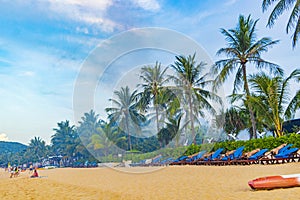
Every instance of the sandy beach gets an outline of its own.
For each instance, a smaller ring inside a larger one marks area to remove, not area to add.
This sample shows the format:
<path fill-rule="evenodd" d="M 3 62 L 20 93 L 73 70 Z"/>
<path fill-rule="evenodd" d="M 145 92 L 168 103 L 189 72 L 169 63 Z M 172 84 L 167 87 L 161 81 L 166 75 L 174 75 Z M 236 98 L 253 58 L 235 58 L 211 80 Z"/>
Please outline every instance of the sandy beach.
<path fill-rule="evenodd" d="M 18 177 L 10 179 L 8 173 L 1 169 L 0 178 L 0 199 L 40 199 L 106 199 L 191 199 L 203 199 L 207 200 L 224 199 L 260 199 L 264 200 L 299 199 L 300 193 L 300 187 L 265 191 L 252 191 L 246 183 L 250 180 L 262 176 L 284 174 L 290 174 L 299 173 L 300 163 L 292 163 L 290 164 L 278 165 L 226 166 L 178 166 L 166 167 L 152 172 L 144 173 L 131 173 L 123 172 L 118 169 L 103 168 L 81 169 L 64 168 L 47 170 L 38 170 L 39 174 L 42 178 L 29 179 L 29 172 L 24 172 Z M 132 172 L 143 171 L 143 168 L 131 168 L 127 170 Z"/>

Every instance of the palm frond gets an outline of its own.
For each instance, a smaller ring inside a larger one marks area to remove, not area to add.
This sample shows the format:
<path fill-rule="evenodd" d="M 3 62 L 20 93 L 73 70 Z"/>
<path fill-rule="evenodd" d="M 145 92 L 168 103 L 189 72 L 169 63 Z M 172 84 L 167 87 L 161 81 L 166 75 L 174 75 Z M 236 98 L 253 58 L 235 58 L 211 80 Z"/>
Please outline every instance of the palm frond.
<path fill-rule="evenodd" d="M 299 25 L 300 8 L 300 1 L 298 0 L 298 1 L 296 0 L 296 2 L 293 9 L 292 10 L 291 14 L 288 21 L 286 28 L 286 32 L 288 33 L 290 29 L 291 30 L 294 26 L 295 28 L 295 24 L 297 21 Z"/>
<path fill-rule="evenodd" d="M 298 16 L 297 26 L 296 24 L 295 30 L 293 34 L 293 41 L 292 44 L 294 48 L 296 45 L 297 40 L 298 42 L 298 37 L 300 33 L 300 13 Z"/>
<path fill-rule="evenodd" d="M 240 91 L 241 85 L 243 83 L 242 68 L 241 66 L 237 71 L 234 81 L 233 92 L 231 93 L 236 94 L 239 89 Z"/>
<path fill-rule="evenodd" d="M 290 119 L 294 118 L 294 113 L 295 115 L 296 110 L 300 108 L 300 90 L 298 90 L 295 95 L 290 102 L 285 111 L 284 116 L 286 119 Z"/>
<path fill-rule="evenodd" d="M 237 93 L 229 95 L 228 94 L 227 98 L 231 104 L 235 103 L 237 101 L 244 100 L 245 96 L 245 94 L 235 94 Z"/>
<path fill-rule="evenodd" d="M 283 12 L 287 9 L 289 5 L 288 5 L 286 0 L 279 0 L 279 1 L 275 6 L 269 17 L 268 21 L 267 26 L 272 27 L 279 16 L 283 14 Z"/>
<path fill-rule="evenodd" d="M 250 63 L 256 64 L 257 68 L 260 69 L 265 69 L 269 70 L 271 74 L 282 76 L 283 74 L 283 69 L 278 65 L 265 60 L 259 57 L 253 56 L 255 57 L 249 57 L 248 59 Z"/>
<path fill-rule="evenodd" d="M 222 27 L 221 32 L 225 37 L 225 40 L 231 44 L 230 46 L 238 46 L 239 43 L 238 42 L 236 39 L 230 32 L 235 32 L 232 30 L 228 32 L 225 28 L 224 30 Z"/>
<path fill-rule="evenodd" d="M 229 76 L 235 69 L 238 64 L 238 59 L 234 58 L 230 58 L 232 59 L 226 59 L 217 61 L 214 66 L 216 70 L 217 69 L 221 69 L 219 73 L 216 77 L 214 83 L 213 89 L 216 90 L 221 84 L 225 82 L 225 81 Z"/>
<path fill-rule="evenodd" d="M 274 3 L 275 2 L 279 0 L 263 0 L 262 7 L 264 13 L 268 8 L 268 7 Z"/>

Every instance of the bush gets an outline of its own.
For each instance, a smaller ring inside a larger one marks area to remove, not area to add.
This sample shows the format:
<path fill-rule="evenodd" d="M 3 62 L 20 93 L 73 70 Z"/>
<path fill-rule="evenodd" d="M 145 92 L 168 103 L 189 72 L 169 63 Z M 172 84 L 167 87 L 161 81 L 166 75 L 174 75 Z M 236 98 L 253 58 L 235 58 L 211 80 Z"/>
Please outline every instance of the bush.
<path fill-rule="evenodd" d="M 212 144 L 208 144 L 196 145 L 193 144 L 188 147 L 186 152 L 185 155 L 190 155 L 199 152 L 200 150 L 213 151 L 217 150 L 219 148 L 224 148 L 226 152 L 227 151 L 230 151 L 236 149 L 241 146 L 245 146 L 244 152 L 245 150 L 245 152 L 253 150 L 258 148 L 263 149 L 263 148 L 272 149 L 277 147 L 284 143 L 289 144 L 293 144 L 293 148 L 294 147 L 300 148 L 300 134 L 297 134 L 293 133 L 291 134 L 276 138 L 274 137 L 268 137 L 260 139 L 254 139 L 246 141 L 226 141 Z"/>
<path fill-rule="evenodd" d="M 254 139 L 246 141 L 227 141 L 216 143 L 209 143 L 198 145 L 191 144 L 191 145 L 187 147 L 167 148 L 160 149 L 156 151 L 152 152 L 139 154 L 137 153 L 129 153 L 125 155 L 122 159 L 127 160 L 132 160 L 132 162 L 139 162 L 139 161 L 152 158 L 160 154 L 163 156 L 161 160 L 169 158 L 173 158 L 175 159 L 183 155 L 191 155 L 204 150 L 208 152 L 214 151 L 220 148 L 225 148 L 224 152 L 229 151 L 236 149 L 241 146 L 245 146 L 244 153 L 258 148 L 262 149 L 264 148 L 271 149 L 275 148 L 284 143 L 289 144 L 294 144 L 293 147 L 300 148 L 300 134 L 290 134 L 278 138 L 270 137 L 259 139 Z M 116 162 L 120 162 L 120 158 L 110 155 L 101 161 L 104 162 L 109 162 L 113 161 Z"/>

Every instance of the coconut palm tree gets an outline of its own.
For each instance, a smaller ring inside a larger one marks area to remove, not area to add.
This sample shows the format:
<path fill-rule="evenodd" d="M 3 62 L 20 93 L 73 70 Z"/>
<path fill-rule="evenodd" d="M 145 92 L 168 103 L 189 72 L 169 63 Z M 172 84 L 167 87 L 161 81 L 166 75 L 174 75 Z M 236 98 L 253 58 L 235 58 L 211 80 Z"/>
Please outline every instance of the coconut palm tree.
<path fill-rule="evenodd" d="M 46 147 L 45 141 L 43 140 L 39 137 L 34 137 L 34 138 L 30 140 L 29 146 L 28 149 L 29 147 L 28 151 L 33 155 L 31 155 L 34 159 L 35 160 L 39 160 L 46 155 L 47 148 Z"/>
<path fill-rule="evenodd" d="M 55 132 L 51 139 L 52 147 L 54 149 L 55 153 L 65 155 L 72 157 L 74 153 L 76 153 L 77 140 L 78 136 L 78 135 L 75 130 L 75 126 L 73 125 L 71 126 L 68 120 L 67 120 L 59 123 L 57 123 L 58 127 L 53 129 Z"/>
<path fill-rule="evenodd" d="M 165 102 L 162 102 L 162 98 L 159 98 L 163 95 L 164 89 L 164 84 L 168 82 L 168 77 L 167 79 L 166 74 L 167 68 L 163 69 L 161 67 L 161 63 L 156 62 L 155 66 L 146 66 L 142 67 L 141 72 L 140 78 L 143 82 L 144 83 L 138 85 L 141 86 L 143 90 L 141 99 L 143 110 L 147 110 L 147 106 L 148 108 L 151 101 L 155 111 L 156 125 L 157 133 L 158 133 L 160 129 L 159 116 L 159 112 L 162 108 L 163 110 L 162 104 Z"/>
<path fill-rule="evenodd" d="M 181 123 L 182 113 L 178 113 L 178 115 L 177 115 L 172 118 L 170 117 L 166 123 L 166 127 L 160 130 L 158 134 L 158 140 L 164 144 L 162 145 L 168 145 L 168 144 L 175 136 L 176 142 L 176 146 L 179 146 L 179 141 L 181 132 L 183 127 L 181 127 Z"/>
<path fill-rule="evenodd" d="M 276 4 L 269 17 L 267 26 L 272 27 L 279 16 L 283 14 L 285 12 L 284 11 L 292 9 L 288 22 L 286 26 L 286 32 L 288 33 L 294 29 L 293 35 L 292 42 L 293 47 L 295 47 L 300 33 L 300 1 L 298 0 L 263 0 L 262 7 L 264 12 L 272 5 L 276 3 Z"/>
<path fill-rule="evenodd" d="M 235 72 L 233 95 L 242 88 L 246 95 L 247 100 L 250 96 L 250 91 L 248 83 L 247 74 L 249 67 L 260 69 L 267 69 L 274 73 L 281 74 L 282 72 L 281 68 L 277 65 L 267 61 L 261 58 L 261 54 L 268 51 L 268 49 L 278 42 L 278 40 L 274 41 L 269 38 L 265 37 L 257 40 L 255 34 L 255 28 L 258 20 L 254 21 L 252 20 L 250 15 L 246 18 L 240 14 L 237 27 L 233 29 L 226 30 L 221 28 L 221 32 L 225 37 L 228 43 L 227 47 L 218 50 L 217 55 L 223 54 L 227 57 L 216 62 L 212 69 L 213 73 L 217 74 L 214 85 L 216 88 L 222 84 L 231 74 Z M 256 138 L 256 127 L 255 116 L 252 105 L 249 102 L 246 106 L 249 110 L 252 127 L 252 132 L 251 136 Z"/>
<path fill-rule="evenodd" d="M 225 113 L 225 122 L 223 125 L 224 130 L 227 134 L 231 134 L 237 136 L 240 131 L 245 129 L 249 127 L 248 122 L 249 124 L 249 116 L 247 110 L 242 108 L 236 107 L 232 107 L 228 109 L 227 109 Z"/>
<path fill-rule="evenodd" d="M 195 127 L 194 123 L 197 118 L 201 115 L 203 116 L 201 109 L 205 108 L 213 113 L 215 113 L 213 106 L 209 103 L 208 99 L 214 99 L 221 100 L 215 94 L 205 89 L 205 86 L 210 82 L 206 80 L 206 74 L 203 74 L 205 63 L 201 62 L 197 65 L 195 58 L 195 54 L 192 56 L 190 55 L 186 57 L 184 56 L 176 56 L 176 62 L 170 66 L 175 70 L 176 76 L 170 76 L 175 83 L 179 91 L 178 95 L 182 96 L 180 99 L 182 105 L 187 105 L 188 109 L 186 110 L 186 114 L 191 127 L 192 135 L 194 144 L 196 143 L 195 136 Z"/>
<path fill-rule="evenodd" d="M 136 134 L 139 131 L 141 123 L 145 122 L 147 120 L 146 119 L 143 115 L 138 112 L 138 105 L 139 95 L 137 94 L 137 90 L 136 90 L 131 93 L 129 88 L 128 86 L 124 87 L 121 87 L 120 91 L 115 91 L 114 93 L 117 97 L 117 99 L 109 99 L 115 106 L 116 107 L 107 108 L 105 109 L 108 114 L 108 119 L 109 119 L 111 123 L 117 123 L 120 129 L 124 130 L 128 137 L 128 147 L 130 151 L 132 150 L 131 139 L 131 134 L 133 134 L 133 129 Z"/>
<path fill-rule="evenodd" d="M 84 115 L 85 116 L 81 117 L 81 121 L 77 122 L 79 123 L 79 127 L 77 129 L 78 135 L 79 133 L 80 138 L 84 145 L 87 145 L 91 143 L 92 135 L 97 134 L 98 134 L 99 131 L 98 130 L 100 127 L 103 120 L 99 120 L 99 115 L 94 112 L 96 111 L 91 110 L 87 113 L 84 113 Z"/>
<path fill-rule="evenodd" d="M 296 69 L 286 78 L 279 76 L 271 77 L 263 73 L 252 75 L 249 81 L 253 90 L 255 95 L 251 96 L 249 100 L 255 104 L 254 108 L 258 114 L 264 116 L 264 123 L 270 129 L 274 129 L 275 136 L 279 137 L 283 135 L 283 131 L 282 126 L 284 120 L 288 120 L 294 117 L 296 110 L 300 108 L 300 90 L 296 91 L 296 94 L 291 98 L 289 91 L 289 82 L 295 80 L 293 81 L 300 82 L 300 69 Z"/>
<path fill-rule="evenodd" d="M 94 146 L 95 144 L 97 145 L 96 148 L 101 149 L 102 152 L 103 150 L 105 157 L 106 157 L 109 151 L 112 153 L 112 150 L 116 150 L 117 148 L 114 147 L 124 148 L 124 141 L 126 145 L 126 138 L 125 136 L 121 136 L 119 128 L 120 127 L 114 126 L 111 124 L 103 121 L 101 124 L 101 128 L 98 128 L 98 130 L 99 134 L 95 134 L 91 137 L 94 137 Z"/>

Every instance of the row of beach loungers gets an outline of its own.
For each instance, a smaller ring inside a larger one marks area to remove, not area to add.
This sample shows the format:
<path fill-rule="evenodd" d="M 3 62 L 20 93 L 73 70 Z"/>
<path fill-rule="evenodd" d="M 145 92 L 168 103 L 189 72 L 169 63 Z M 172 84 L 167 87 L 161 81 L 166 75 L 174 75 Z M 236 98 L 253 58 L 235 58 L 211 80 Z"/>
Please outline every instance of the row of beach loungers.
<path fill-rule="evenodd" d="M 271 150 L 267 149 L 256 149 L 252 151 L 244 153 L 244 145 L 232 151 L 229 151 L 225 153 L 223 148 L 220 148 L 213 152 L 201 151 L 195 154 L 188 156 L 182 156 L 176 159 L 169 158 L 162 160 L 162 156 L 160 154 L 152 159 L 146 160 L 140 161 L 142 162 L 132 164 L 132 166 L 151 166 L 174 165 L 229 165 L 239 165 L 262 164 L 276 164 L 292 162 L 300 162 L 300 149 L 293 147 L 293 144 L 283 144 Z"/>

